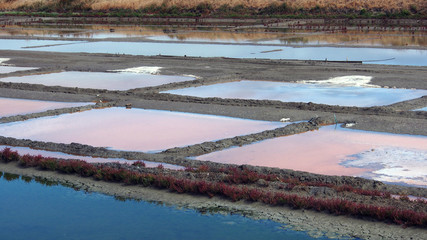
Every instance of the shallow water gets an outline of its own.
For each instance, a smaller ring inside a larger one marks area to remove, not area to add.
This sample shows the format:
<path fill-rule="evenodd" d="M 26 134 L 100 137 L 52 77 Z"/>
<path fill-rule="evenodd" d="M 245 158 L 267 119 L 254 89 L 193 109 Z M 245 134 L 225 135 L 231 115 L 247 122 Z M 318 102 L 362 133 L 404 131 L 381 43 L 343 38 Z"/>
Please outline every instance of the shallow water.
<path fill-rule="evenodd" d="M 53 86 L 72 87 L 96 89 L 118 90 L 121 91 L 137 88 L 156 86 L 170 83 L 194 80 L 194 77 L 174 76 L 156 75 L 136 73 L 124 72 L 117 73 L 111 72 L 86 72 L 68 71 L 70 72 L 65 72 L 45 74 L 17 77 L 0 78 L 0 81 L 5 82 L 40 84 L 47 86 Z"/>
<path fill-rule="evenodd" d="M 396 47 L 421 46 L 427 46 L 424 33 L 420 32 L 389 30 L 350 30 L 344 31 L 316 30 L 301 30 L 281 29 L 271 30 L 274 32 L 266 32 L 265 29 L 240 29 L 239 31 L 214 28 L 205 29 L 185 28 L 186 27 L 172 28 L 163 26 L 157 27 L 119 26 L 91 25 L 81 26 L 69 26 L 39 26 L 36 28 L 32 27 L 12 26 L 0 30 L 0 36 L 29 36 L 33 37 L 74 38 L 106 39 L 109 38 L 143 38 L 158 41 L 204 42 L 227 43 L 245 43 L 268 44 L 291 45 L 307 46 L 332 44 L 339 45 L 377 46 Z M 113 28 L 114 32 L 109 31 Z"/>
<path fill-rule="evenodd" d="M 0 98 L 0 117 L 6 117 L 16 115 L 21 115 L 33 113 L 42 112 L 49 110 L 57 109 L 62 108 L 66 108 L 84 106 L 84 105 L 93 104 L 88 102 L 55 102 L 51 101 L 31 100 L 20 99 L 8 98 Z"/>
<path fill-rule="evenodd" d="M 359 176 L 396 183 L 402 183 L 427 187 L 427 137 L 406 135 L 391 134 L 353 130 L 332 126 L 328 126 L 315 131 L 267 140 L 241 147 L 236 147 L 196 157 L 197 160 L 226 163 L 255 165 L 297 170 L 321 174 L 334 175 Z"/>
<path fill-rule="evenodd" d="M 215 44 L 168 43 L 142 42 L 114 42 L 106 41 L 96 42 L 36 40 L 16 40 L 0 39 L 0 50 L 28 50 L 37 51 L 101 53 L 120 54 L 145 55 L 149 56 L 156 55 L 188 56 L 199 57 L 219 57 L 242 58 L 286 59 L 315 60 L 344 61 L 363 61 L 369 63 L 379 64 L 400 65 L 427 66 L 427 50 L 399 49 L 373 48 L 325 47 L 304 47 L 298 48 L 282 46 L 233 45 Z"/>
<path fill-rule="evenodd" d="M 273 100 L 278 100 L 284 102 L 309 102 L 332 105 L 366 107 L 388 105 L 394 103 L 417 98 L 427 94 L 427 90 L 391 89 L 344 86 L 329 84 L 306 84 L 264 81 L 237 81 L 235 82 L 223 83 L 204 86 L 187 88 L 167 91 L 165 93 L 201 97 L 235 98 L 242 99 Z"/>
<path fill-rule="evenodd" d="M 2 196 L 0 200 L 1 211 L 0 230 L 3 239 L 13 240 L 18 239 L 61 239 L 65 240 L 72 239 L 173 239 L 312 239 L 307 233 L 300 231 L 292 231 L 275 222 L 263 220 L 254 220 L 237 215 L 202 214 L 193 210 L 181 209 L 156 203 L 141 201 L 119 201 L 110 196 L 94 193 L 88 193 L 81 191 L 76 191 L 71 188 L 62 186 L 47 186 L 27 178 L 23 179 L 16 175 L 0 173 L 0 187 Z"/>
<path fill-rule="evenodd" d="M 427 111 L 427 107 L 423 107 L 425 108 L 416 109 L 413 111 Z"/>
<path fill-rule="evenodd" d="M 41 155 L 44 157 L 49 157 L 61 159 L 65 159 L 82 160 L 91 163 L 99 163 L 118 162 L 124 164 L 132 164 L 137 160 L 129 160 L 121 158 L 109 158 L 93 157 L 87 156 L 73 155 L 61 152 L 57 152 L 49 151 L 34 149 L 27 147 L 18 147 L 14 146 L 0 145 L 0 150 L 5 148 L 9 148 L 13 151 L 17 151 L 21 155 L 29 154 L 34 156 Z M 184 167 L 176 165 L 169 164 L 156 162 L 152 162 L 141 159 L 140 161 L 143 161 L 147 167 L 152 168 L 159 166 L 160 163 L 164 168 L 176 170 L 184 169 Z"/>
<path fill-rule="evenodd" d="M 0 74 L 5 74 L 14 72 L 19 71 L 24 71 L 33 70 L 37 68 L 26 67 L 22 67 L 6 66 L 1 66 L 0 64 Z"/>
<path fill-rule="evenodd" d="M 75 142 L 100 147 L 108 147 L 114 149 L 134 151 L 158 151 L 170 148 L 195 144 L 199 143 L 253 133 L 285 126 L 286 124 L 278 122 L 257 121 L 218 116 L 153 110 L 114 108 L 96 109 L 82 112 L 51 117 L 45 117 L 19 122 L 0 124 L 0 135 L 4 136 L 42 141 L 49 141 L 61 143 L 68 143 Z"/>

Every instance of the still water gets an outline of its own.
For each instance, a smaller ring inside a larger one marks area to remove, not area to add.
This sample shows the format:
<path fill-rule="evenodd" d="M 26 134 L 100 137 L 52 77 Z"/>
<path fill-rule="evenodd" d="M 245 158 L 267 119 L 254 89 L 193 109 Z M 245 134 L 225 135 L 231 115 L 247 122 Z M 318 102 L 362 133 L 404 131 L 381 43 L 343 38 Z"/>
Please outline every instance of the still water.
<path fill-rule="evenodd" d="M 45 117 L 18 122 L 0 124 L 0 135 L 10 137 L 61 143 L 69 143 L 73 142 L 91 145 L 97 147 L 107 147 L 118 150 L 139 151 L 161 151 L 169 148 L 189 145 L 263 131 L 285 126 L 287 124 L 278 122 L 259 121 L 217 116 L 155 110 L 130 109 L 116 108 L 99 109 L 50 117 Z"/>
<path fill-rule="evenodd" d="M 202 42 L 229 43 L 245 43 L 289 45 L 303 46 L 324 45 L 339 45 L 344 46 L 348 45 L 365 46 L 406 47 L 420 47 L 427 46 L 426 34 L 420 31 L 416 32 L 396 30 L 348 30 L 344 31 L 324 30 L 309 30 L 271 29 L 271 32 L 264 29 L 255 29 L 257 28 L 234 30 L 236 29 L 204 28 L 190 28 L 184 27 L 172 28 L 168 26 L 152 26 L 148 27 L 134 26 L 111 26 L 91 24 L 92 25 L 68 26 L 43 25 L 35 27 L 11 26 L 0 29 L 0 36 L 15 36 L 38 37 L 60 38 L 71 39 L 76 38 L 99 39 L 106 39 L 110 38 L 127 39 L 132 38 L 156 41 Z M 110 31 L 113 27 L 114 31 Z"/>
<path fill-rule="evenodd" d="M 284 102 L 309 102 L 332 105 L 366 107 L 388 105 L 394 103 L 417 98 L 427 95 L 427 90 L 393 89 L 353 86 L 343 86 L 332 84 L 308 84 L 264 81 L 236 81 L 234 82 L 224 83 L 166 91 L 165 93 L 199 97 L 210 97 L 229 98 L 246 99 L 269 100 L 276 100 Z"/>
<path fill-rule="evenodd" d="M 61 52 L 76 52 L 99 53 L 143 55 L 149 56 L 158 55 L 186 56 L 199 57 L 219 57 L 244 58 L 285 59 L 349 61 L 363 61 L 369 63 L 379 64 L 400 65 L 427 66 L 427 50 L 401 49 L 371 48 L 329 47 L 299 47 L 275 46 L 249 45 L 212 44 L 206 43 L 202 44 L 180 43 L 138 42 L 115 42 L 105 41 L 95 42 L 73 41 L 37 40 L 20 40 L 0 39 L 0 50 L 25 50 L 38 51 Z"/>
<path fill-rule="evenodd" d="M 0 81 L 5 82 L 39 84 L 47 86 L 53 86 L 72 87 L 96 89 L 118 90 L 120 91 L 138 88 L 157 86 L 170 83 L 194 80 L 194 77 L 157 75 L 136 73 L 120 72 L 121 73 L 107 72 L 86 72 L 70 71 L 68 72 L 64 72 L 44 74 L 16 77 L 0 78 Z"/>
<path fill-rule="evenodd" d="M 241 147 L 235 147 L 196 157 L 197 160 L 236 164 L 246 164 L 260 166 L 275 167 L 329 175 L 335 175 L 356 176 L 399 184 L 404 184 L 427 187 L 427 137 L 423 136 L 404 135 L 354 130 L 333 126 L 321 127 L 320 130 L 266 140 Z"/>
<path fill-rule="evenodd" d="M 0 97 L 0 117 L 6 117 L 16 115 L 21 115 L 33 113 L 42 112 L 49 110 L 57 109 L 62 108 L 66 108 L 83 106 L 85 105 L 92 104 L 94 103 L 84 102 L 79 103 L 75 102 L 55 102 L 51 101 L 31 100 L 20 99 L 8 98 L 4 98 Z"/>
<path fill-rule="evenodd" d="M 49 157 L 61 159 L 65 159 L 82 160 L 91 163 L 103 163 L 114 162 L 114 163 L 118 162 L 124 164 L 131 164 L 138 160 L 129 160 L 122 158 L 108 158 L 94 157 L 77 155 L 73 155 L 61 152 L 57 152 L 35 149 L 27 147 L 21 147 L 4 145 L 0 145 L 0 151 L 5 148 L 9 148 L 13 151 L 17 151 L 21 155 L 29 154 L 35 156 L 40 155 L 44 157 Z M 153 168 L 159 166 L 160 163 L 164 168 L 176 170 L 186 169 L 181 166 L 163 163 L 146 161 L 142 159 L 138 161 L 143 161 L 148 168 Z"/>
<path fill-rule="evenodd" d="M 45 240 L 56 239 L 102 239 L 106 240 L 113 239 L 207 239 L 313 239 L 304 232 L 293 231 L 282 227 L 282 225 L 271 221 L 261 220 L 253 220 L 237 215 L 202 214 L 193 210 L 183 209 L 142 201 L 118 201 L 113 197 L 95 193 L 88 193 L 59 185 L 55 186 L 47 186 L 30 179 L 0 172 L 0 192 L 2 196 L 0 200 L 0 230 L 2 239 L 14 240 L 19 239 Z"/>
<path fill-rule="evenodd" d="M 18 71 L 24 71 L 33 70 L 37 68 L 23 67 L 6 66 L 0 66 L 0 74 L 6 74 Z"/>

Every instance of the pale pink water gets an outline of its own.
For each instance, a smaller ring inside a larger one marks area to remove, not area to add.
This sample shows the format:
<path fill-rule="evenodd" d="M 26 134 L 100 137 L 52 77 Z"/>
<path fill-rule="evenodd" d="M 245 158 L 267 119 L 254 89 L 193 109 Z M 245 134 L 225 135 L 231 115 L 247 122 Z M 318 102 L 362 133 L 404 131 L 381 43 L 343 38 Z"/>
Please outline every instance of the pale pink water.
<path fill-rule="evenodd" d="M 389 134 L 341 129 L 334 130 L 333 125 L 319 130 L 296 135 L 267 140 L 242 147 L 237 147 L 200 156 L 195 159 L 225 163 L 246 164 L 304 171 L 321 174 L 334 175 L 344 175 L 353 176 L 360 175 L 370 169 L 347 167 L 339 164 L 344 160 L 350 159 L 349 155 L 353 155 L 383 146 L 427 150 L 427 138 L 404 135 Z"/>
<path fill-rule="evenodd" d="M 71 114 L 66 114 L 58 116 L 41 118 L 20 122 L 0 125 L 0 135 L 17 138 L 26 138 L 34 140 L 64 143 L 76 142 L 93 146 L 132 151 L 157 151 L 179 146 L 183 146 L 247 134 L 272 129 L 287 125 L 279 122 L 257 121 L 207 115 L 151 110 L 115 108 L 99 109 Z"/>
<path fill-rule="evenodd" d="M 72 103 L 68 102 L 56 102 L 50 101 L 28 100 L 23 99 L 5 98 L 0 98 L 0 118 L 3 117 L 33 113 L 62 108 L 76 107 L 90 104 L 92 103 L 82 102 L 78 103 L 76 102 Z"/>
<path fill-rule="evenodd" d="M 146 87 L 157 86 L 170 83 L 194 80 L 194 77 L 160 75 L 142 74 L 133 73 L 97 72 L 84 72 L 71 71 L 65 72 L 16 77 L 1 78 L 0 81 L 5 82 L 39 84 L 47 86 L 54 86 L 73 87 L 95 89 L 120 90 L 119 91 Z"/>
<path fill-rule="evenodd" d="M 87 156 L 73 155 L 60 152 L 56 152 L 41 150 L 34 149 L 26 147 L 19 147 L 3 145 L 0 145 L 0 151 L 5 148 L 9 148 L 13 151 L 17 151 L 21 155 L 27 154 L 36 156 L 41 155 L 44 157 L 49 157 L 63 159 L 69 159 L 82 160 L 91 163 L 98 163 L 117 162 L 125 164 L 132 164 L 137 160 L 128 160 L 121 158 L 98 158 Z M 162 164 L 164 168 L 172 169 L 177 170 L 184 169 L 184 167 L 176 165 L 162 163 L 146 161 L 140 160 L 145 163 L 147 168 L 148 167 L 152 168 L 156 167 L 160 164 Z"/>

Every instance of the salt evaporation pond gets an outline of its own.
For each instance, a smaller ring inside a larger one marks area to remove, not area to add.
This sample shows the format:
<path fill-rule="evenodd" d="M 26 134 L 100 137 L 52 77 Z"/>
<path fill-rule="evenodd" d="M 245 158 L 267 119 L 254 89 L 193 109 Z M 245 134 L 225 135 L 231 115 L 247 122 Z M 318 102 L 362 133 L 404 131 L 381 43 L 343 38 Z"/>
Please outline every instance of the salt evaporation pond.
<path fill-rule="evenodd" d="M 263 81 L 239 81 L 224 83 L 166 91 L 163 93 L 200 97 L 206 98 L 209 97 L 230 98 L 245 99 L 270 100 L 278 100 L 284 102 L 312 102 L 321 104 L 364 107 L 388 105 L 394 103 L 417 98 L 427 95 L 427 90 L 395 89 L 390 89 L 374 87 L 349 86 L 345 86 L 338 84 L 328 84 L 320 83 L 316 84 Z"/>
<path fill-rule="evenodd" d="M 22 67 L 6 66 L 0 66 L 0 74 L 5 74 L 14 72 L 19 71 L 24 71 L 33 70 L 37 68 L 26 67 Z"/>
<path fill-rule="evenodd" d="M 273 32 L 266 32 L 265 29 L 240 29 L 237 31 L 203 28 L 196 29 L 188 27 L 183 27 L 173 28 L 162 26 L 155 27 L 155 26 L 146 27 L 134 26 L 114 26 L 114 32 L 111 32 L 111 26 L 91 24 L 91 25 L 68 26 L 40 25 L 36 27 L 22 26 L 9 26 L 0 30 L 0 36 L 24 36 L 33 37 L 79 38 L 103 39 L 110 38 L 131 38 L 148 39 L 156 41 L 206 42 L 227 43 L 245 43 L 291 45 L 325 45 L 329 44 L 342 45 L 379 46 L 387 46 L 391 47 L 426 46 L 425 35 L 420 31 L 416 32 L 395 30 L 351 30 L 341 31 L 333 30 L 323 31 L 319 29 L 315 30 L 309 30 L 271 29 Z"/>
<path fill-rule="evenodd" d="M 314 239 L 304 232 L 291 230 L 282 226 L 281 224 L 265 220 L 254 220 L 238 215 L 202 214 L 193 210 L 181 209 L 153 202 L 139 201 L 120 201 L 111 196 L 95 193 L 90 193 L 59 185 L 53 186 L 43 185 L 32 179 L 0 172 L 0 187 L 2 196 L 0 200 L 1 211 L 0 230 L 3 239 L 30 239 L 34 240 L 43 239 L 106 239 L 188 239 L 302 239 Z"/>
<path fill-rule="evenodd" d="M 11 60 L 8 58 L 0 58 L 0 74 L 6 74 L 18 71 L 25 71 L 37 69 L 38 68 L 26 67 L 19 67 L 11 66 L 7 64 L 2 63 Z"/>
<path fill-rule="evenodd" d="M 107 147 L 118 150 L 139 151 L 158 151 L 170 148 L 189 145 L 263 131 L 287 125 L 279 122 L 258 121 L 210 115 L 195 114 L 154 110 L 114 108 L 99 109 L 50 117 L 46 117 L 11 123 L 0 124 L 0 135 L 10 137 L 61 143 L 69 143 L 74 142 L 91 145 L 97 147 Z"/>
<path fill-rule="evenodd" d="M 104 41 L 92 42 L 76 41 L 32 40 L 0 39 L 0 50 L 25 50 L 38 51 L 61 52 L 75 52 L 98 53 L 120 54 L 143 55 L 149 56 L 162 55 L 181 56 L 204 57 L 256 58 L 273 59 L 327 60 L 332 61 L 362 61 L 375 64 L 402 65 L 427 66 L 427 50 L 374 48 L 329 47 L 298 47 L 250 45 L 211 44 L 205 43 L 201 44 L 187 43 L 132 42 L 118 42 Z"/>
<path fill-rule="evenodd" d="M 21 147 L 4 145 L 0 145 L 0 151 L 5 148 L 9 148 L 13 151 L 17 151 L 21 155 L 29 154 L 35 156 L 40 155 L 44 157 L 48 157 L 61 159 L 65 159 L 82 160 L 91 163 L 105 163 L 118 162 L 124 164 L 131 164 L 137 161 L 135 160 L 129 160 L 121 158 L 108 158 L 94 157 L 77 155 L 73 155 L 61 152 L 57 152 L 34 149 L 27 147 Z M 184 169 L 184 167 L 170 164 L 155 162 L 146 161 L 141 159 L 140 161 L 143 161 L 148 168 L 153 168 L 159 166 L 160 163 L 164 168 L 176 170 Z"/>
<path fill-rule="evenodd" d="M 194 80 L 194 77 L 157 75 L 126 72 L 121 72 L 117 73 L 113 72 L 86 72 L 71 71 L 67 72 L 63 72 L 46 74 L 35 75 L 16 77 L 0 78 L 0 81 L 5 82 L 39 84 L 47 86 L 53 86 L 72 87 L 96 89 L 118 90 L 121 91 L 137 88 L 156 86 L 170 83 Z"/>
<path fill-rule="evenodd" d="M 94 103 L 83 102 L 77 103 L 79 102 L 55 102 L 51 101 L 31 100 L 20 99 L 8 98 L 0 98 L 0 117 L 6 117 L 16 115 L 21 115 L 33 113 L 62 108 L 78 107 L 90 104 Z"/>
<path fill-rule="evenodd" d="M 271 139 L 240 147 L 236 147 L 196 157 L 197 160 L 237 164 L 246 164 L 304 171 L 321 174 L 334 175 L 357 176 L 400 184 L 406 184 L 427 187 L 427 137 L 423 136 L 402 135 L 354 130 L 331 126 L 327 126 L 317 131 Z"/>

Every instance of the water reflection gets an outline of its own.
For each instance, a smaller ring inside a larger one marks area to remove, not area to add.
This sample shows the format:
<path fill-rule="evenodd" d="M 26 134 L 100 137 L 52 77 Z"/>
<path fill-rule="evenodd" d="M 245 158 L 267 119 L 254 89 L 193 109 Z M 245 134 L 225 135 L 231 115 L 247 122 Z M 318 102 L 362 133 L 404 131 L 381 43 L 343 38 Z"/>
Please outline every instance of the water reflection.
<path fill-rule="evenodd" d="M 361 131 L 339 128 L 334 130 L 335 126 L 322 127 L 319 131 L 315 131 L 267 140 L 242 147 L 237 147 L 196 157 L 198 160 L 219 162 L 223 163 L 244 164 L 283 168 L 304 171 L 321 174 L 336 175 L 359 176 L 398 183 L 402 182 L 414 185 L 427 186 L 427 137 L 421 136 L 400 135 Z M 376 154 L 366 154 L 372 152 Z"/>
<path fill-rule="evenodd" d="M 0 78 L 0 81 L 5 82 L 40 84 L 47 86 L 53 86 L 72 87 L 98 89 L 117 90 L 121 91 L 130 89 L 148 87 L 161 85 L 176 82 L 189 81 L 195 79 L 192 77 L 157 75 L 132 73 L 126 72 L 115 73 L 111 72 L 79 72 L 71 71 L 69 72 L 65 72 L 35 75 L 16 77 Z"/>
<path fill-rule="evenodd" d="M 26 177 L 9 179 L 9 175 L 5 174 L 0 179 L 0 187 L 2 195 L 0 202 L 2 218 L 0 218 L 0 230 L 3 239 L 143 239 L 257 239 L 313 239 L 307 233 L 282 228 L 281 224 L 264 220 L 254 220 L 237 215 L 202 214 L 193 210 L 181 209 L 143 201 L 121 201 L 117 198 L 96 193 L 87 193 L 38 179 L 34 180 Z"/>
<path fill-rule="evenodd" d="M 82 160 L 91 163 L 99 163 L 118 162 L 124 164 L 132 164 L 137 160 L 129 160 L 121 158 L 105 158 L 85 156 L 67 154 L 62 152 L 57 152 L 49 151 L 34 149 L 27 147 L 18 147 L 14 146 L 0 145 L 0 150 L 5 148 L 9 148 L 13 151 L 17 151 L 21 155 L 27 154 L 36 156 L 41 155 L 44 157 L 49 157 L 61 159 L 65 159 Z M 184 169 L 184 167 L 176 165 L 169 164 L 156 162 L 152 162 L 141 159 L 140 161 L 143 161 L 147 167 L 152 168 L 156 167 L 160 164 L 162 164 L 164 168 L 178 170 Z"/>
<path fill-rule="evenodd" d="M 6 117 L 16 115 L 21 115 L 33 113 L 42 112 L 49 110 L 57 109 L 62 108 L 66 108 L 83 106 L 86 105 L 94 103 L 82 102 L 79 103 L 75 102 L 57 102 L 49 101 L 31 100 L 8 98 L 0 98 L 0 117 Z"/>
<path fill-rule="evenodd" d="M 253 133 L 284 126 L 281 122 L 272 122 L 248 120 L 226 117 L 154 110 L 115 108 L 108 109 L 100 109 L 51 117 L 46 117 L 19 122 L 4 124 L 0 125 L 0 135 L 10 137 L 62 143 L 68 143 L 75 142 L 100 147 L 109 147 L 114 149 L 134 151 L 159 151 L 174 147 L 190 145 L 198 143 Z"/>
<path fill-rule="evenodd" d="M 211 44 L 170 43 L 148 42 L 112 42 L 108 41 L 92 42 L 81 42 L 37 40 L 14 40 L 0 39 L 0 50 L 26 50 L 29 46 L 32 51 L 75 52 L 124 54 L 154 56 L 154 55 L 190 56 L 197 57 L 215 57 L 248 58 L 283 59 L 318 60 L 341 61 L 363 61 L 375 64 L 402 65 L 427 66 L 427 50 L 399 49 L 374 48 L 324 47 L 307 47 L 297 48 L 281 46 L 243 45 Z"/>
<path fill-rule="evenodd" d="M 306 84 L 263 81 L 238 81 L 197 87 L 166 91 L 166 93 L 200 97 L 211 97 L 230 98 L 247 99 L 270 100 L 277 100 L 285 102 L 312 102 L 321 104 L 364 107 L 388 105 L 394 103 L 421 97 L 427 94 L 427 90 L 391 89 L 344 86 L 332 84 Z"/>
<path fill-rule="evenodd" d="M 274 29 L 269 30 L 252 28 L 250 29 L 242 29 L 238 31 L 218 28 L 201 29 L 180 27 L 174 28 L 163 26 L 159 27 L 121 26 L 91 25 L 82 25 L 80 26 L 43 26 L 33 27 L 11 26 L 4 28 L 0 32 L 0 36 L 17 36 L 40 37 L 75 38 L 88 38 L 95 39 L 118 38 L 141 38 L 159 41 L 205 42 L 228 43 L 246 43 L 269 44 L 292 45 L 306 46 L 315 45 L 345 45 L 368 46 L 403 47 L 412 47 L 427 46 L 426 33 L 420 32 L 389 30 L 385 31 L 369 30 L 355 30 L 337 31 Z M 114 29 L 113 33 L 109 29 Z"/>

